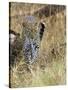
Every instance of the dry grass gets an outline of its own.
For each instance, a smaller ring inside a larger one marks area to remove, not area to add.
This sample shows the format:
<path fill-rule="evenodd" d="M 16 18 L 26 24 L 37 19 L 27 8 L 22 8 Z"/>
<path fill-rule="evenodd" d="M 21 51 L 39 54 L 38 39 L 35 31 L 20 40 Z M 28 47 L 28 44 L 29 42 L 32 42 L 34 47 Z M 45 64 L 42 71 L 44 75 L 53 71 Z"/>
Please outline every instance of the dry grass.
<path fill-rule="evenodd" d="M 65 21 L 66 23 L 65 19 L 66 15 L 65 17 L 65 11 L 64 11 L 57 13 L 57 14 L 46 18 L 45 16 L 43 17 L 39 20 L 38 19 L 38 23 L 39 21 L 43 21 L 46 25 L 46 32 L 45 30 L 44 35 L 41 43 L 38 59 L 36 62 L 31 65 L 27 65 L 24 61 L 24 58 L 20 58 L 19 62 L 18 63 L 17 62 L 15 66 L 11 68 L 11 87 L 26 87 L 39 86 L 56 85 L 62 85 L 66 84 L 66 57 L 65 59 L 66 55 L 66 33 L 65 29 L 66 29 Z M 17 31 L 21 33 L 21 22 L 22 24 L 21 18 L 17 17 L 17 18 L 12 17 L 11 20 L 12 23 L 10 28 L 12 28 L 12 29 Z M 16 6 L 14 6 L 18 4 L 13 5 L 12 10 L 15 8 L 15 11 L 12 11 L 11 15 L 12 14 L 14 14 L 10 16 L 12 16 L 18 14 L 18 12 L 17 14 L 18 7 L 16 11 Z M 34 5 L 30 6 L 32 4 L 30 4 L 26 7 L 25 3 L 24 6 L 20 6 L 20 7 L 18 6 L 20 9 L 21 10 L 21 8 L 25 8 L 27 9 L 28 7 L 32 8 L 31 10 L 31 12 L 33 8 L 32 7 L 36 7 Z M 44 6 L 42 5 L 38 5 L 36 9 L 41 8 Z M 28 10 L 29 11 L 28 9 L 26 12 L 26 14 Z M 19 12 L 21 13 L 23 12 Z M 27 13 L 26 15 L 28 15 Z"/>
<path fill-rule="evenodd" d="M 65 63 L 61 62 L 60 60 L 56 61 L 55 60 L 53 61 L 49 64 L 45 66 L 47 67 L 41 67 L 38 65 L 37 64 L 35 69 L 34 66 L 30 65 L 32 66 L 25 65 L 27 64 L 22 64 L 22 62 L 18 65 L 16 67 L 12 68 L 11 79 L 11 87 L 30 87 L 35 86 L 33 87 L 37 86 L 41 86 L 54 85 L 64 85 L 65 83 Z"/>

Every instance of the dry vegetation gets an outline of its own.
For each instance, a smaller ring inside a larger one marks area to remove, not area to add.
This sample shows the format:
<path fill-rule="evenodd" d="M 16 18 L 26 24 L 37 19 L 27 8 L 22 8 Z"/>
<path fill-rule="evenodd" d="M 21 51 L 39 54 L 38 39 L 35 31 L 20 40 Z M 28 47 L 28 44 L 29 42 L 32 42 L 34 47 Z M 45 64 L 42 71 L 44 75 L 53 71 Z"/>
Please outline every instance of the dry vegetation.
<path fill-rule="evenodd" d="M 53 15 L 51 15 L 47 17 L 44 14 L 40 19 L 39 16 L 34 15 L 38 18 L 38 22 L 41 21 L 45 23 L 46 25 L 46 32 L 45 30 L 44 35 L 41 43 L 38 59 L 36 62 L 31 65 L 26 64 L 24 61 L 24 57 L 18 57 L 19 61 L 20 62 L 16 62 L 15 66 L 11 68 L 10 75 L 11 78 L 10 79 L 11 87 L 26 87 L 39 86 L 56 85 L 64 85 L 66 82 L 66 30 L 65 32 L 66 28 L 66 23 L 65 19 L 66 17 L 66 13 L 65 10 L 61 11 Z M 11 5 L 10 12 L 11 10 L 10 15 L 10 19 L 11 17 L 10 24 L 10 28 L 15 31 L 20 33 L 21 34 L 22 29 L 22 25 L 23 19 L 25 15 L 33 15 L 34 12 L 45 6 L 47 6 L 48 5 L 34 4 L 28 4 L 16 3 L 12 3 Z"/>

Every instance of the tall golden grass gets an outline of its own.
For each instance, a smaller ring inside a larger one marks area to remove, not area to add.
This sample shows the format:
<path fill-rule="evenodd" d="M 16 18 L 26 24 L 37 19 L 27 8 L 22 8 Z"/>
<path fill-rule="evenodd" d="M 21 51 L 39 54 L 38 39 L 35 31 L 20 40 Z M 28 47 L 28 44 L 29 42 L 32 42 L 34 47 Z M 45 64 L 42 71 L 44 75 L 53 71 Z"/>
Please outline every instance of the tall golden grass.
<path fill-rule="evenodd" d="M 18 58 L 20 59 L 18 63 L 13 67 L 11 67 L 11 77 L 10 84 L 11 82 L 11 87 L 30 87 L 35 86 L 33 87 L 40 86 L 57 85 L 62 85 L 66 84 L 66 25 L 65 21 L 66 15 L 65 16 L 65 11 L 66 10 L 62 11 L 56 14 L 46 18 L 45 16 L 38 20 L 38 22 L 40 21 L 44 22 L 46 26 L 46 30 L 45 30 L 43 38 L 41 44 L 38 58 L 37 58 L 36 62 L 35 62 L 31 65 L 29 65 L 24 62 L 24 58 Z M 19 33 L 21 30 L 21 19 L 19 17 L 17 18 L 12 17 L 12 16 L 18 14 L 17 12 L 16 7 L 17 7 L 16 5 L 18 4 L 13 4 L 11 10 L 15 9 L 12 13 L 14 15 L 9 15 L 11 16 L 11 22 L 14 24 L 11 25 L 11 29 L 12 27 L 13 29 L 18 31 Z M 25 6 L 18 6 L 19 8 L 17 8 L 18 10 L 20 7 L 21 10 L 22 7 L 28 9 L 29 6 L 31 8 L 32 8 L 32 9 L 30 10 L 32 11 L 33 8 L 32 7 L 35 7 L 35 5 L 30 5 L 32 4 L 27 5 L 23 4 Z M 39 5 L 38 4 L 37 9 L 42 7 L 44 5 Z M 29 10 L 26 11 L 26 12 L 27 13 Z M 17 26 L 18 24 L 19 26 L 19 27 Z M 23 11 L 24 13 L 24 10 Z"/>

